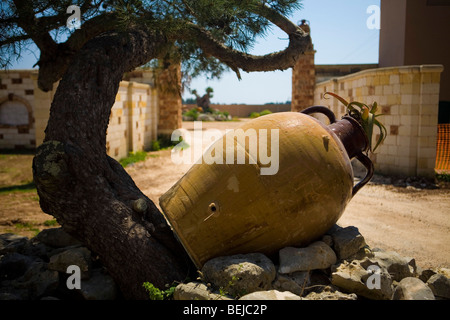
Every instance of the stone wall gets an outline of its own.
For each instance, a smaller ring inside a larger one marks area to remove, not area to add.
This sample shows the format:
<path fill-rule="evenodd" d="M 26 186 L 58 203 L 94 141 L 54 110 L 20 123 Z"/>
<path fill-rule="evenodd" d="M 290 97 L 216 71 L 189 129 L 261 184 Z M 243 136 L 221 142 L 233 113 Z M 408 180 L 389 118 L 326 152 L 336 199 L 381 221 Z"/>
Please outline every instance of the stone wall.
<path fill-rule="evenodd" d="M 328 91 L 336 93 L 349 101 L 358 101 L 370 104 L 376 101 L 380 107 L 379 110 L 385 115 L 378 119 L 386 126 L 388 133 L 386 140 L 372 157 L 377 171 L 384 174 L 390 174 L 414 176 L 434 176 L 434 172 L 436 157 L 436 146 L 440 77 L 443 67 L 439 65 L 422 65 L 418 66 L 393 67 L 366 70 L 353 74 L 323 82 L 316 85 L 314 99 L 314 104 L 328 106 L 339 118 L 345 114 L 345 107 L 335 99 L 324 99 L 324 93 Z"/>
<path fill-rule="evenodd" d="M 44 132 L 48 121 L 50 108 L 58 83 L 55 84 L 52 91 L 46 92 L 41 91 L 37 86 L 38 70 L 17 70 L 13 71 L 0 71 L 0 149 L 17 149 L 21 148 L 34 149 L 42 143 L 45 136 Z M 107 154 L 118 160 L 127 156 L 131 152 L 149 149 L 153 140 L 157 140 L 158 110 L 158 95 L 155 88 L 148 84 L 125 81 L 121 81 L 115 102 L 111 110 L 110 120 L 107 132 L 106 147 Z"/>
<path fill-rule="evenodd" d="M 33 70 L 16 70 L 7 72 L 1 70 L 0 77 L 0 149 L 20 149 L 33 148 L 36 142 L 35 137 L 36 128 L 34 111 L 35 107 L 34 96 L 34 87 L 32 77 Z"/>
<path fill-rule="evenodd" d="M 211 104 L 211 109 L 216 109 L 222 112 L 229 112 L 230 115 L 234 117 L 244 118 L 248 117 L 253 112 L 260 112 L 264 110 L 269 110 L 274 113 L 277 112 L 287 112 L 291 110 L 290 104 L 266 104 L 262 105 L 232 104 Z M 197 108 L 197 105 L 193 104 L 184 104 L 183 107 L 183 111 L 187 111 L 193 108 Z"/>
<path fill-rule="evenodd" d="M 157 122 L 157 107 L 155 103 L 154 90 L 149 85 L 133 82 L 121 81 L 115 102 L 111 110 L 110 120 L 107 132 L 107 139 L 106 143 L 107 153 L 114 158 L 119 159 L 127 156 L 129 152 L 134 152 L 149 149 L 152 141 L 157 139 L 157 134 L 156 130 Z"/>

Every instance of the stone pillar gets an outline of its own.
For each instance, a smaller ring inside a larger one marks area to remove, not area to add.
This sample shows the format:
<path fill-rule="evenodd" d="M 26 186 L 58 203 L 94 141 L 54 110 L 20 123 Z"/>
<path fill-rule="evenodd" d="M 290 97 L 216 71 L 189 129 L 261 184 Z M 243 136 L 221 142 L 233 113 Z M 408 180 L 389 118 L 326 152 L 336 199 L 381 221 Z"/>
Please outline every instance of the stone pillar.
<path fill-rule="evenodd" d="M 315 77 L 315 63 L 314 61 L 315 51 L 311 43 L 311 49 L 299 57 L 292 71 L 292 88 L 291 111 L 298 112 L 303 110 L 308 107 L 313 105 L 314 101 Z M 306 20 L 302 20 L 302 24 L 300 26 L 305 32 L 310 33 L 310 28 L 308 24 L 306 24 Z"/>
<path fill-rule="evenodd" d="M 158 134 L 171 135 L 174 130 L 182 127 L 182 108 L 181 85 L 181 63 L 174 63 L 161 70 L 158 74 L 157 86 L 158 96 L 159 119 L 158 120 Z"/>

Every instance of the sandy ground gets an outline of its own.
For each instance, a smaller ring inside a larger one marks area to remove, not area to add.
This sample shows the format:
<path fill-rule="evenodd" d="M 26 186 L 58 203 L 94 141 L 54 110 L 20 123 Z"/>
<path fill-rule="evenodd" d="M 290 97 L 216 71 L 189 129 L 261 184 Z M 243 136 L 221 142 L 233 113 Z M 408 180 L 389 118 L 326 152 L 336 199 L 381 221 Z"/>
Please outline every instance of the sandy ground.
<path fill-rule="evenodd" d="M 450 240 L 450 189 L 419 189 L 412 187 L 396 187 L 390 184 L 379 184 L 374 181 L 365 186 L 350 202 L 338 223 L 342 226 L 357 226 L 369 246 L 395 251 L 402 255 L 416 258 L 416 264 L 423 268 L 450 267 L 450 251 L 448 247 Z M 140 189 L 152 200 L 158 205 L 158 199 L 165 192 L 189 170 L 191 164 L 172 164 L 169 150 L 154 152 L 146 161 L 134 164 L 126 168 Z M 36 192 L 7 193 L 3 192 L 0 196 L 0 233 L 12 232 L 29 235 L 33 232 L 29 230 L 19 230 L 13 227 L 19 223 L 32 222 L 36 228 L 41 229 L 45 227 L 44 222 L 54 219 L 39 209 Z M 223 132 L 227 129 L 232 129 L 242 124 L 241 122 L 203 123 L 203 129 L 216 128 Z M 183 126 L 192 134 L 193 122 L 186 122 Z M 208 141 L 203 141 L 203 146 L 207 147 Z"/>

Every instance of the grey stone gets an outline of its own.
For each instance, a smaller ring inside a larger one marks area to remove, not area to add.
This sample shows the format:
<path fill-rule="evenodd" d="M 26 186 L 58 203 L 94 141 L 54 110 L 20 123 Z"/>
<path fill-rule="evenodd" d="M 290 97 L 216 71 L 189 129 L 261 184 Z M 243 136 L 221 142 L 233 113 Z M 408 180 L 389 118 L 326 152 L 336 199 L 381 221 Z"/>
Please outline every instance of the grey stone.
<path fill-rule="evenodd" d="M 277 277 L 273 284 L 273 288 L 280 291 L 289 291 L 297 295 L 302 295 L 305 289 L 310 283 L 310 271 L 301 271 L 300 272 L 296 272 L 289 274 L 277 274 Z"/>
<path fill-rule="evenodd" d="M 317 241 L 304 248 L 287 247 L 280 250 L 279 253 L 280 260 L 279 273 L 285 274 L 300 271 L 305 271 L 319 269 L 325 269 L 336 263 L 337 259 L 335 252 L 325 243 L 321 241 Z"/>
<path fill-rule="evenodd" d="M 89 279 L 81 281 L 79 290 L 82 296 L 86 300 L 113 300 L 117 297 L 118 291 L 117 285 L 111 277 L 107 274 L 98 269 L 93 270 Z"/>
<path fill-rule="evenodd" d="M 331 234 L 333 239 L 334 249 L 337 255 L 340 260 L 347 259 L 355 254 L 362 248 L 366 245 L 364 237 L 360 234 L 358 228 L 351 226 L 347 227 L 338 229 Z"/>
<path fill-rule="evenodd" d="M 27 237 L 23 236 L 16 235 L 11 233 L 6 233 L 8 234 L 1 234 L 0 237 L 0 255 L 3 255 L 7 253 L 19 252 L 23 250 L 23 249 L 27 244 L 29 240 Z"/>
<path fill-rule="evenodd" d="M 300 300 L 303 299 L 299 296 L 292 293 L 288 291 L 282 292 L 275 290 L 269 290 L 267 291 L 260 291 L 251 293 L 244 296 L 239 299 L 240 300 Z"/>
<path fill-rule="evenodd" d="M 215 287 L 220 289 L 227 294 L 235 296 L 271 288 L 271 285 L 276 275 L 275 267 L 270 259 L 260 253 L 252 253 L 248 254 L 241 254 L 215 258 L 208 261 L 203 266 L 201 272 L 205 283 L 209 282 Z"/>
<path fill-rule="evenodd" d="M 450 299 L 450 279 L 445 276 L 445 275 L 441 273 L 438 273 L 433 275 L 428 279 L 427 284 L 430 288 L 435 296 L 440 298 L 449 299 Z"/>
<path fill-rule="evenodd" d="M 29 299 L 33 300 L 50 293 L 54 291 L 57 287 L 59 283 L 59 276 L 58 272 L 46 269 L 46 264 L 42 262 L 34 262 L 31 266 L 20 280 L 21 286 L 27 288 L 29 291 Z"/>
<path fill-rule="evenodd" d="M 416 267 L 415 260 L 411 258 L 400 256 L 398 253 L 389 251 L 373 250 L 374 257 L 372 258 L 378 261 L 379 265 L 387 269 L 394 281 L 400 281 L 404 278 L 408 277 L 412 277 L 416 275 Z"/>
<path fill-rule="evenodd" d="M 308 294 L 305 298 L 307 300 L 357 300 L 358 298 L 356 294 L 352 293 L 348 294 L 340 292 L 329 286 L 326 286 L 322 291 L 318 292 L 312 292 Z"/>
<path fill-rule="evenodd" d="M 197 282 L 191 282 L 184 284 L 185 283 L 180 284 L 175 288 L 173 298 L 174 296 L 174 300 L 230 300 L 232 299 L 226 296 L 227 295 L 222 295 L 214 293 L 208 288 L 205 284 Z"/>
<path fill-rule="evenodd" d="M 432 291 L 424 282 L 417 278 L 413 277 L 406 277 L 400 281 L 396 287 L 391 300 L 435 300 L 435 298 Z"/>
<path fill-rule="evenodd" d="M 87 248 L 83 247 L 76 248 L 71 248 L 54 255 L 50 257 L 50 261 L 48 264 L 48 269 L 66 273 L 67 271 L 67 267 L 71 265 L 75 265 L 79 267 L 81 272 L 81 279 L 85 279 L 89 278 L 89 274 L 91 265 L 91 253 Z"/>
<path fill-rule="evenodd" d="M 12 252 L 7 254 L 6 254 L 0 258 L 0 281 L 7 280 L 13 280 L 20 277 L 24 275 L 31 265 L 36 259 L 16 252 Z"/>
<path fill-rule="evenodd" d="M 426 283 L 429 279 L 432 276 L 436 274 L 437 273 L 433 270 L 429 269 L 424 269 L 426 270 L 420 270 L 420 272 L 418 272 L 418 278 L 424 282 Z"/>
<path fill-rule="evenodd" d="M 197 121 L 215 121 L 215 119 L 212 115 L 204 114 L 199 114 L 197 118 Z"/>
<path fill-rule="evenodd" d="M 387 271 L 376 264 L 376 262 L 370 261 L 367 257 L 361 261 L 355 260 L 351 262 L 345 261 L 338 265 L 332 274 L 332 284 L 338 287 L 343 291 L 349 293 L 354 293 L 360 296 L 375 300 L 386 300 L 391 299 L 393 291 L 392 279 Z"/>
<path fill-rule="evenodd" d="M 18 297 L 19 299 L 28 300 L 33 300 L 37 299 L 43 295 L 50 293 L 57 288 L 59 281 L 59 277 L 58 272 L 48 270 L 45 263 L 38 259 L 32 259 L 31 257 L 25 257 L 30 259 L 26 260 L 26 271 L 20 270 L 19 274 L 23 272 L 20 276 L 10 277 L 6 280 L 2 281 L 2 290 L 4 294 Z"/>
<path fill-rule="evenodd" d="M 71 236 L 62 229 L 62 227 L 57 228 L 51 228 L 42 230 L 37 236 L 32 238 L 51 247 L 60 248 L 77 245 L 81 245 L 81 242 L 80 242 Z"/>

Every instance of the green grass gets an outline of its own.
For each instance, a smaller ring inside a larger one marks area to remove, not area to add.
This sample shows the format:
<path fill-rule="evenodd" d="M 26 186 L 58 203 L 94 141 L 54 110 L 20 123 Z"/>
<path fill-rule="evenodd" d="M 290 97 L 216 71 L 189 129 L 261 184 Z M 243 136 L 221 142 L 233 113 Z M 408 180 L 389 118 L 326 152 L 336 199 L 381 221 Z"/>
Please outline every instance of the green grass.
<path fill-rule="evenodd" d="M 147 158 L 147 152 L 142 151 L 138 151 L 136 152 L 130 152 L 128 156 L 129 157 L 122 158 L 119 162 L 124 168 L 130 164 L 138 162 L 143 161 Z"/>
<path fill-rule="evenodd" d="M 40 231 L 39 229 L 35 227 L 32 223 L 28 222 L 24 222 L 22 223 L 18 223 L 14 224 L 14 226 L 17 230 L 24 231 L 32 231 L 34 234 L 35 237 Z"/>
<path fill-rule="evenodd" d="M 45 222 L 43 224 L 46 226 L 58 226 L 58 222 L 54 219 L 50 220 L 43 221 Z"/>

